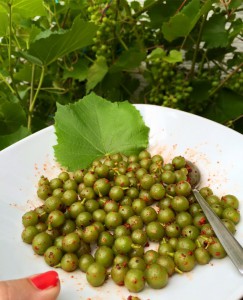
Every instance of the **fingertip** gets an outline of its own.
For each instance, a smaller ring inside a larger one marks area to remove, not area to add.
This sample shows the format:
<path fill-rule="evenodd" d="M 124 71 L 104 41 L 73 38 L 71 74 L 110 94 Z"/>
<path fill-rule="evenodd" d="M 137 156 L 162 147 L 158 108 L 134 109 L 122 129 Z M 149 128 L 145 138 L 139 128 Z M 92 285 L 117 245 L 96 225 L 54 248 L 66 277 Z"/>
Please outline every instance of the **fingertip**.
<path fill-rule="evenodd" d="M 43 273 L 39 274 L 29 277 L 30 282 L 38 289 L 43 290 L 54 287 L 58 286 L 60 282 L 59 281 L 59 277 L 57 272 L 53 270 Z"/>
<path fill-rule="evenodd" d="M 60 292 L 61 287 L 59 277 L 57 271 L 50 271 L 23 278 L 12 280 L 0 281 L 0 299 L 9 300 L 17 300 L 15 299 L 24 300 L 56 300 Z"/>

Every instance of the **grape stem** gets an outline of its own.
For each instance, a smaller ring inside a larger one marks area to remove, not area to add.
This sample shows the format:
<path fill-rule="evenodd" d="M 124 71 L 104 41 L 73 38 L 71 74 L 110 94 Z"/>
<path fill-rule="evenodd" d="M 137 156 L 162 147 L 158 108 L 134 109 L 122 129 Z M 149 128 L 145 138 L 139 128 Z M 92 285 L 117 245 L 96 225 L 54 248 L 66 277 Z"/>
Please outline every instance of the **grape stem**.
<path fill-rule="evenodd" d="M 141 248 L 141 245 L 133 244 L 130 246 L 134 249 L 138 249 Z"/>
<path fill-rule="evenodd" d="M 183 274 L 183 270 L 182 272 L 179 268 L 175 267 L 175 271 L 179 274 Z"/>

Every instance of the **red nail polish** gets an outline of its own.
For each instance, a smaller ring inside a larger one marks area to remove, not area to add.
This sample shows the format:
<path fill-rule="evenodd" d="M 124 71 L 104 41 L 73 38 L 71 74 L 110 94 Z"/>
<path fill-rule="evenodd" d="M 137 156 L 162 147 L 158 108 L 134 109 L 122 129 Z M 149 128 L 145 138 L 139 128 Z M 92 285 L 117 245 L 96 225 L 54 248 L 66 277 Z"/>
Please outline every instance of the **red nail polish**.
<path fill-rule="evenodd" d="M 37 275 L 30 278 L 29 278 L 33 285 L 37 288 L 41 290 L 45 290 L 45 289 L 57 286 L 58 282 L 59 282 L 58 273 L 55 271 L 47 271 L 49 272 L 42 273 Z"/>

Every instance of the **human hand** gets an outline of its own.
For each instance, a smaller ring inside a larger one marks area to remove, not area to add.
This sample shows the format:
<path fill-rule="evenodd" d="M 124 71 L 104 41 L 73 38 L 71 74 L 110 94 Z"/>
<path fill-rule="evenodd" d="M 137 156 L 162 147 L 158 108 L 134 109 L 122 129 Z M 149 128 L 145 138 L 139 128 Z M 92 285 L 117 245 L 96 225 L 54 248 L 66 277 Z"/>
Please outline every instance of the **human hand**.
<path fill-rule="evenodd" d="M 50 271 L 43 273 L 24 278 L 14 280 L 0 281 L 0 300 L 56 300 L 60 292 L 60 282 L 58 277 L 58 273 L 55 271 Z"/>

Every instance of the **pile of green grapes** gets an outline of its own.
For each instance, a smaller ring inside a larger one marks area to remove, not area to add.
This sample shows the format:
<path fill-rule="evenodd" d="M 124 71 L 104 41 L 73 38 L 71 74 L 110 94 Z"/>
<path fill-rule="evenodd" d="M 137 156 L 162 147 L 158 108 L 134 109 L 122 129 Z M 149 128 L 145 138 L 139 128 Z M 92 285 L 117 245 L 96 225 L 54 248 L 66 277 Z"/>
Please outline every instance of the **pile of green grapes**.
<path fill-rule="evenodd" d="M 128 290 L 135 293 L 142 291 L 146 285 L 155 289 L 160 289 L 166 286 L 170 277 L 175 273 L 189 272 L 197 265 L 206 265 L 213 258 L 220 259 L 226 257 L 226 252 L 215 235 L 213 230 L 195 199 L 192 193 L 188 175 L 191 170 L 182 156 L 175 156 L 170 163 L 165 163 L 161 155 L 152 155 L 146 149 L 137 155 L 126 156 L 118 153 L 95 160 L 89 168 L 70 173 L 63 171 L 57 177 L 50 180 L 43 176 L 39 180 L 37 193 L 39 198 L 43 200 L 43 205 L 25 213 L 22 218 L 24 229 L 22 233 L 22 238 L 25 243 L 31 244 L 34 252 L 43 256 L 46 263 L 52 267 L 59 267 L 68 272 L 78 269 L 86 273 L 87 280 L 90 285 L 96 287 L 102 285 L 109 277 L 119 286 L 125 285 Z M 220 198 L 208 187 L 203 187 L 199 191 L 229 230 L 234 234 L 236 225 L 241 218 L 238 210 L 239 200 L 233 195 L 225 195 Z"/>

